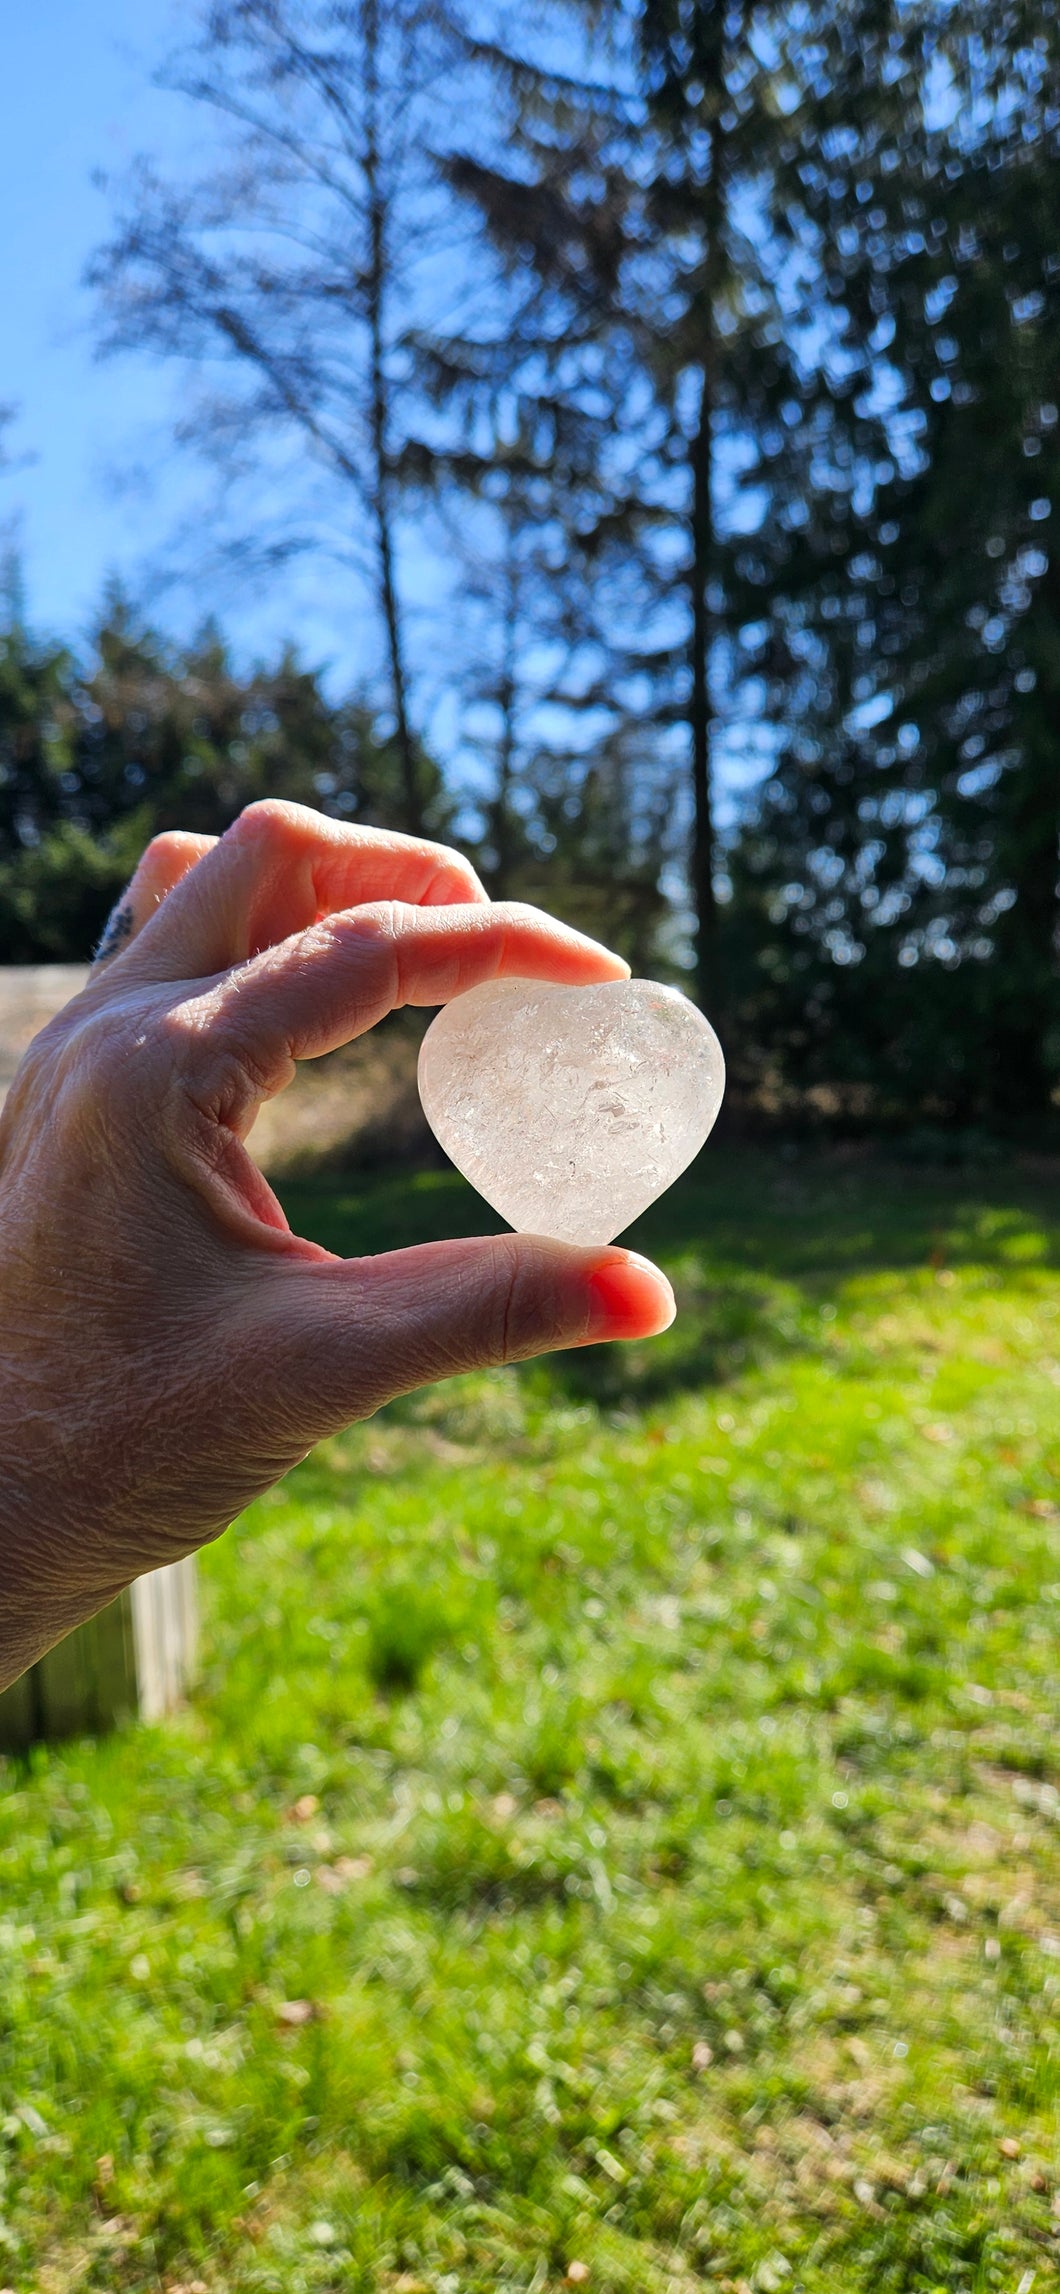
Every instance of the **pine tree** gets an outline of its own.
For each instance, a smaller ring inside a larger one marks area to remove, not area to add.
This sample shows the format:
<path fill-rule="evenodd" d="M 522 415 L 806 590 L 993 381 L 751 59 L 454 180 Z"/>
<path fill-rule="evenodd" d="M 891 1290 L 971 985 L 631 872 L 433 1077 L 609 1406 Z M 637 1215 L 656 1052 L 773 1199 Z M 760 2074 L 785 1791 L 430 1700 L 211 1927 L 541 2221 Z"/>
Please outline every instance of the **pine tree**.
<path fill-rule="evenodd" d="M 924 774 L 936 792 L 942 877 L 926 920 L 927 933 L 943 934 L 965 977 L 980 975 L 969 1005 L 981 1024 L 966 1036 L 966 1057 L 987 1108 L 1004 1117 L 1043 1117 L 1060 1077 L 1060 570 L 1056 561 L 1060 511 L 1060 110 L 1060 9 L 974 2 L 943 18 L 940 46 L 952 86 L 952 116 L 930 155 L 938 224 L 907 265 L 898 302 L 895 353 L 922 424 L 923 463 L 895 545 L 896 572 L 919 608 L 918 636 L 904 663 L 908 705 L 920 728 Z"/>
<path fill-rule="evenodd" d="M 221 835 L 245 805 L 261 797 L 284 796 L 339 817 L 380 825 L 393 820 L 400 803 L 404 760 L 392 731 L 382 731 L 361 697 L 329 701 L 318 676 L 286 648 L 273 665 L 238 671 L 220 631 L 210 625 L 185 649 L 168 642 L 141 619 L 122 595 L 111 593 L 97 624 L 88 661 L 34 639 L 14 612 L 0 635 L 0 962 L 84 961 L 150 836 L 172 826 Z M 415 761 L 425 823 L 435 835 L 447 834 L 451 806 L 436 762 L 417 745 Z"/>
<path fill-rule="evenodd" d="M 0 632 L 0 962 L 22 961 L 28 949 L 18 897 L 19 868 L 61 817 L 75 731 L 75 713 L 72 698 L 73 664 L 67 649 L 34 638 L 26 627 L 17 566 L 10 560 L 6 570 L 6 610 Z"/>
<path fill-rule="evenodd" d="M 769 725 L 783 722 L 810 675 L 807 594 L 848 546 L 861 472 L 879 454 L 880 418 L 857 397 L 868 363 L 864 314 L 830 304 L 829 151 L 862 151 L 901 105 L 886 67 L 900 11 L 875 0 L 798 11 L 709 0 L 624 0 L 595 9 L 558 2 L 543 12 L 552 48 L 487 51 L 507 106 L 504 137 L 490 158 L 470 153 L 448 165 L 450 180 L 477 208 L 504 293 L 496 326 L 437 347 L 438 370 L 472 437 L 501 439 L 514 411 L 554 463 L 571 546 L 594 581 L 611 579 L 624 619 L 612 622 L 607 652 L 611 685 L 649 721 L 685 728 L 691 883 L 697 921 L 700 989 L 716 1004 L 720 990 L 716 782 Z"/>
<path fill-rule="evenodd" d="M 1049 543 L 1060 479 L 1055 381 L 1060 340 L 1055 10 L 988 9 L 976 3 L 926 13 L 919 47 L 891 77 L 899 107 L 875 153 L 847 148 L 820 189 L 836 224 L 830 300 L 854 316 L 870 358 L 864 380 L 885 407 L 889 452 L 862 481 L 831 583 L 811 582 L 802 612 L 817 685 L 809 721 L 795 727 L 735 856 L 744 913 L 745 1018 L 789 1068 L 840 1079 L 875 1073 L 880 1098 L 956 1116 L 1045 1114 L 1060 1064 L 1057 956 L 1060 776 L 1054 728 L 1060 660 L 1059 601 Z"/>

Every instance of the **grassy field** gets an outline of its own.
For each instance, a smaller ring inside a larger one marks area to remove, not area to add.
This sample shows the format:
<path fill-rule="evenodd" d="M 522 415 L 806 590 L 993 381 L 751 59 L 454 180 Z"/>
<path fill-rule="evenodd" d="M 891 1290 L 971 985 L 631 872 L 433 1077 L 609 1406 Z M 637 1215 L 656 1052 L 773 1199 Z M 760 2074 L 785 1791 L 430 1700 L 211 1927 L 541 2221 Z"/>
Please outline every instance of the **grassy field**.
<path fill-rule="evenodd" d="M 204 1559 L 208 1635 L 202 1693 L 176 1725 L 46 1753 L 4 1771 L 0 1826 L 0 2282 L 22 2294 L 190 2288 L 216 2294 L 531 2294 L 582 2283 L 593 2293 L 1036 2294 L 1060 2279 L 1060 1207 L 1055 1172 L 942 1170 L 717 1149 L 637 1232 L 674 1275 L 683 1312 L 662 1342 L 463 1380 L 400 1405 L 318 1454 Z M 469 1228 L 479 1215 L 459 1181 L 439 1173 L 287 1191 L 295 1220 L 343 1251 Z"/>

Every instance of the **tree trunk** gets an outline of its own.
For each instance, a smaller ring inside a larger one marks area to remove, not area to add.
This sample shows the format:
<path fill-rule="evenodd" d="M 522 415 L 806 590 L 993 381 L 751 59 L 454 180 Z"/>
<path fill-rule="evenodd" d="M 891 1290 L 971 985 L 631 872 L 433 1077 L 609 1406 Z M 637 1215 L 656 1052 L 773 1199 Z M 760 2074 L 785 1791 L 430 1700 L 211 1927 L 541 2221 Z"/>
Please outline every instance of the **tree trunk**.
<path fill-rule="evenodd" d="M 1015 1117 L 1035 1121 L 1048 1117 L 1055 1072 L 1048 1039 L 1060 1023 L 1060 962 L 1056 943 L 1060 918 L 1056 888 L 1060 871 L 1060 774 L 1045 709 L 1035 709 L 1037 742 L 1013 773 L 1018 776 L 999 858 L 1017 898 L 995 927 L 994 986 L 990 1099 L 1001 1121 Z"/>
<path fill-rule="evenodd" d="M 511 802 L 516 746 L 517 666 L 519 599 L 518 571 L 514 562 L 515 550 L 514 536 L 510 534 L 503 636 L 503 661 L 497 689 L 497 699 L 501 714 L 501 731 L 498 751 L 496 788 L 491 811 L 491 830 L 495 857 L 489 889 L 493 898 L 502 899 L 510 895 L 513 847 Z"/>
<path fill-rule="evenodd" d="M 424 824 L 416 756 L 407 707 L 407 688 L 394 564 L 393 525 L 393 489 L 388 436 L 388 385 L 385 364 L 384 307 L 388 272 L 387 201 L 381 178 L 379 131 L 379 0 L 365 0 L 363 19 L 365 64 L 366 128 L 364 167 L 369 213 L 369 255 L 367 295 L 370 348 L 369 416 L 373 464 L 373 494 L 381 606 L 386 636 L 392 698 L 403 791 L 403 818 L 400 824 L 408 834 L 422 835 Z"/>
<path fill-rule="evenodd" d="M 692 537 L 691 736 L 694 809 L 692 887 L 696 921 L 696 984 L 700 1004 L 717 1015 L 723 1003 L 715 878 L 716 844 L 712 802 L 713 724 L 711 670 L 715 618 L 710 601 L 711 584 L 717 572 L 714 489 L 714 436 L 720 347 L 716 316 L 725 275 L 726 164 L 728 157 L 726 133 L 715 116 L 710 129 L 707 172 L 701 188 L 704 240 L 698 315 L 700 396 L 691 450 Z M 716 93 L 724 86 L 725 12 L 716 6 L 710 17 L 702 60 L 708 84 Z"/>
<path fill-rule="evenodd" d="M 700 1004 L 717 1010 L 720 996 L 717 956 L 717 906 L 714 882 L 715 842 L 712 806 L 712 727 L 710 682 L 711 620 L 708 594 L 713 555 L 713 414 L 709 370 L 704 364 L 697 427 L 691 443 L 692 512 L 691 591 L 691 659 L 690 732 L 693 811 L 691 886 L 696 925 L 696 986 Z"/>
<path fill-rule="evenodd" d="M 1021 1118 L 1034 1122 L 1048 1117 L 1056 1069 L 1050 1039 L 1060 1027 L 1060 779 L 1056 731 L 1060 702 L 1060 674 L 1054 666 L 1060 618 L 1060 568 L 1053 554 L 1023 635 L 1037 670 L 1037 685 L 1020 705 L 1015 730 L 1020 753 L 1002 775 L 997 794 L 995 865 L 998 879 L 1016 895 L 1013 905 L 999 916 L 995 925 L 987 1088 L 992 1111 L 1001 1119 Z"/>

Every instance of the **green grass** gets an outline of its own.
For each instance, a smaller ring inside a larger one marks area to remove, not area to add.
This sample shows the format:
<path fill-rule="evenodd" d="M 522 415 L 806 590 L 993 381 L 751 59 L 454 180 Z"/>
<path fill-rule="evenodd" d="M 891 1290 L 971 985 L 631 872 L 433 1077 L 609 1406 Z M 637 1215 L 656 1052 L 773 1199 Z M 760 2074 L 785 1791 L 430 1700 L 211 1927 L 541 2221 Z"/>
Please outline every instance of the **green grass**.
<path fill-rule="evenodd" d="M 673 1272 L 684 1311 L 662 1342 L 462 1380 L 407 1401 L 320 1452 L 204 1559 L 208 1638 L 202 1692 L 180 1721 L 8 1765 L 0 1815 L 0 2285 L 52 2294 L 74 2289 L 525 2294 L 585 2281 L 593 2294 L 752 2289 L 755 2294 L 1038 2294 L 1060 2274 L 1060 1283 L 1055 1176 L 903 1170 L 887 1162 L 795 1159 L 716 1149 L 637 1234 Z M 479 1213 L 456 1180 L 431 1175 L 288 1191 L 293 1216 L 345 1251 L 475 1226 Z"/>

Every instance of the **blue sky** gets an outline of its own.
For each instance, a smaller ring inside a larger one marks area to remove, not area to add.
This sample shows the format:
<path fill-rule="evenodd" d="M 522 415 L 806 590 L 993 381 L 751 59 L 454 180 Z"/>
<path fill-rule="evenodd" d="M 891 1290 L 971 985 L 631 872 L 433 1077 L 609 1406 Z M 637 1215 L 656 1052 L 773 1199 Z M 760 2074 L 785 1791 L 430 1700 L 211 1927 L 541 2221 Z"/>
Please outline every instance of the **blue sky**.
<path fill-rule="evenodd" d="M 7 0 L 0 92 L 0 405 L 13 402 L 18 415 L 5 441 L 18 466 L 0 470 L 0 542 L 13 534 L 22 555 L 29 621 L 40 632 L 83 642 L 109 575 L 116 574 L 142 597 L 147 563 L 164 559 L 167 538 L 202 498 L 202 474 L 172 443 L 179 377 L 146 357 L 99 362 L 94 355 L 91 299 L 81 284 L 85 263 L 108 232 L 112 207 L 97 173 L 121 174 L 138 152 L 150 153 L 174 171 L 193 164 L 203 127 L 189 103 L 152 85 L 153 72 L 194 23 L 195 0 Z M 158 620 L 182 636 L 206 610 L 216 610 L 242 658 L 269 654 L 290 637 L 309 660 L 324 667 L 331 690 L 346 689 L 380 667 L 379 635 L 353 577 L 320 560 L 288 565 L 269 592 L 167 596 L 155 609 Z M 444 661 L 426 665 L 416 700 L 426 737 L 455 762 L 464 747 L 457 703 L 445 688 Z M 412 608 L 431 619 L 443 597 L 442 577 L 424 536 L 406 542 L 405 579 Z"/>
<path fill-rule="evenodd" d="M 85 630 L 110 572 L 136 582 L 137 570 L 162 544 L 194 490 L 197 477 L 170 444 L 174 378 L 145 358 L 98 363 L 93 354 L 91 301 L 80 283 L 85 261 L 108 230 L 108 195 L 92 183 L 95 171 L 119 173 L 140 150 L 178 164 L 192 157 L 197 125 L 186 103 L 151 86 L 152 74 L 192 15 L 178 0 L 10 0 L 5 15 L 0 111 L 0 404 L 15 402 L 19 415 L 5 442 L 23 467 L 0 471 L 0 527 L 14 522 L 23 557 L 30 619 L 36 627 L 75 639 Z M 281 635 L 294 634 L 314 658 L 329 658 L 339 678 L 362 666 L 355 600 L 337 595 L 334 567 L 317 593 L 305 575 L 272 595 L 222 602 L 223 617 L 244 650 L 267 650 Z"/>
<path fill-rule="evenodd" d="M 129 567 L 150 537 L 154 513 L 142 494 L 125 497 L 113 479 L 135 436 L 144 443 L 164 416 L 169 384 L 144 363 L 102 366 L 93 361 L 88 301 L 79 284 L 84 262 L 107 226 L 107 196 L 91 183 L 94 169 L 119 170 L 142 144 L 172 143 L 178 105 L 150 88 L 151 65 L 162 54 L 173 18 L 170 0 L 38 0 L 7 14 L 0 99 L 0 220 L 3 277 L 0 298 L 0 401 L 15 403 L 19 416 L 7 442 L 14 455 L 32 457 L 29 466 L 0 476 L 3 515 L 19 517 L 32 617 L 65 632 L 84 622 L 108 569 Z"/>

